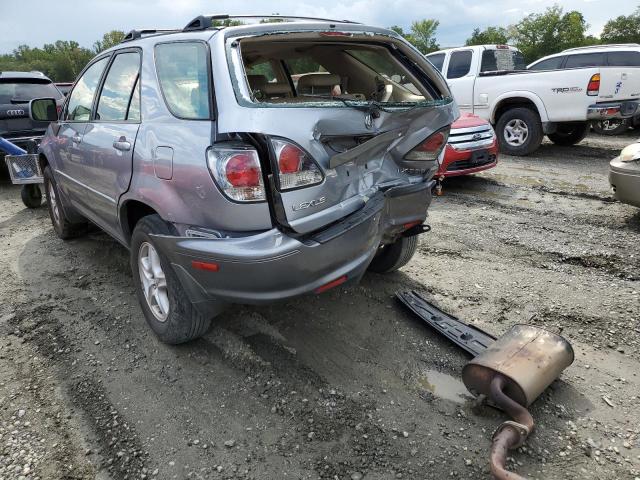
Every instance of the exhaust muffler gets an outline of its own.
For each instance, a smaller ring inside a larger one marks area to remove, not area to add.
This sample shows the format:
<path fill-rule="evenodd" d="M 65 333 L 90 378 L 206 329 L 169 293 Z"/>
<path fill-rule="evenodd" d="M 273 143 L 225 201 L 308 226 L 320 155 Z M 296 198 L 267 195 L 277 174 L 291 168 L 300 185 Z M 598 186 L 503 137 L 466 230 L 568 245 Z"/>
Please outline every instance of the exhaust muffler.
<path fill-rule="evenodd" d="M 527 409 L 561 373 L 565 369 L 574 361 L 574 351 L 567 340 L 558 335 L 538 327 L 527 325 L 516 325 L 499 338 L 485 350 L 464 366 L 462 374 L 463 381 L 468 390 L 475 395 L 485 395 L 492 404 L 508 413 L 513 420 L 505 422 L 494 433 L 490 459 L 491 471 L 495 478 L 502 480 L 514 480 L 523 478 L 505 469 L 508 450 L 517 448 L 524 443 L 534 427 L 534 421 Z"/>
<path fill-rule="evenodd" d="M 464 366 L 462 374 L 463 383 L 474 396 L 485 396 L 491 404 L 505 411 L 512 419 L 501 424 L 493 435 L 490 459 L 491 472 L 497 480 L 525 480 L 521 477 L 505 468 L 508 451 L 521 446 L 533 430 L 535 422 L 527 409 L 562 372 L 573 363 L 575 355 L 572 347 L 566 339 L 545 329 L 529 325 L 515 325 L 498 339 L 439 310 L 415 292 L 396 292 L 399 300 L 430 326 L 475 357 Z"/>

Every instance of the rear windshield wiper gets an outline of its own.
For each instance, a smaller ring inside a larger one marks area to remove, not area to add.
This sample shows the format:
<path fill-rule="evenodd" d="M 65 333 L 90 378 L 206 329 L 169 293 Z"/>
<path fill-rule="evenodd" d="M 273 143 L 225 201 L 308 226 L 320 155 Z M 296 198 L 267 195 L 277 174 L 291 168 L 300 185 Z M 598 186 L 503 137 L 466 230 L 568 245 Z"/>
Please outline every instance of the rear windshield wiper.
<path fill-rule="evenodd" d="M 24 103 L 29 103 L 30 99 L 26 99 L 13 98 L 9 101 L 13 104 Z"/>

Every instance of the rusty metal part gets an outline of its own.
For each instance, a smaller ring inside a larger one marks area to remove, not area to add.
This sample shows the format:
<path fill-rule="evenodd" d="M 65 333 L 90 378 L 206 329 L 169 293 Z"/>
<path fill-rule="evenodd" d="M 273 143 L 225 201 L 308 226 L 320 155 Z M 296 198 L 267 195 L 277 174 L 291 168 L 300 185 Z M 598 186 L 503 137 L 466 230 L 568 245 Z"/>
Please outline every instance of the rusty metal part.
<path fill-rule="evenodd" d="M 472 355 L 477 356 L 495 342 L 496 338 L 474 326 L 466 324 L 460 320 L 442 311 L 429 302 L 418 293 L 414 291 L 398 291 L 395 297 L 432 328 Z"/>
<path fill-rule="evenodd" d="M 499 480 L 524 480 L 524 478 L 506 469 L 506 461 L 509 450 L 517 448 L 523 444 L 534 427 L 534 421 L 527 409 L 507 396 L 504 391 L 509 382 L 507 378 L 497 373 L 490 384 L 490 397 L 493 402 L 511 416 L 515 420 L 505 422 L 497 429 L 493 436 L 490 458 L 490 466 L 493 476 Z"/>
<path fill-rule="evenodd" d="M 503 390 L 506 395 L 523 406 L 529 406 L 560 374 L 574 359 L 573 349 L 567 340 L 560 336 L 538 327 L 527 325 L 516 325 L 463 367 L 462 378 L 468 390 L 476 395 L 481 394 L 491 397 L 490 393 L 492 381 L 497 374 L 504 376 L 506 380 Z"/>

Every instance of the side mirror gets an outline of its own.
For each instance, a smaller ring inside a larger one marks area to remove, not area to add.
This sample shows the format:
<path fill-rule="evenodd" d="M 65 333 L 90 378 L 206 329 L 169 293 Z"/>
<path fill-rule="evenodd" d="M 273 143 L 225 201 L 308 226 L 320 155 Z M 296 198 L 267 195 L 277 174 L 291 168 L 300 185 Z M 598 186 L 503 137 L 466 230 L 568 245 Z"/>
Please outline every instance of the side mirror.
<path fill-rule="evenodd" d="M 55 99 L 51 98 L 38 98 L 30 101 L 29 106 L 29 118 L 34 121 L 41 122 L 50 122 L 58 120 L 57 105 Z"/>

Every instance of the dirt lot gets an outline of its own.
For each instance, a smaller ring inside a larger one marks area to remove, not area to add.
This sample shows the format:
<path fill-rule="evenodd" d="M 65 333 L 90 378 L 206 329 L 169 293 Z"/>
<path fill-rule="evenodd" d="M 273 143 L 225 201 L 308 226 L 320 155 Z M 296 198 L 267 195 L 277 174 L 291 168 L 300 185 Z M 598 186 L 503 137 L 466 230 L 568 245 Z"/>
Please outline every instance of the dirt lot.
<path fill-rule="evenodd" d="M 546 143 L 533 158 L 503 158 L 499 167 L 488 173 L 445 183 L 445 195 L 435 200 L 429 220 L 434 230 L 422 238 L 419 253 L 402 272 L 388 276 L 368 275 L 359 287 L 261 308 L 235 307 L 201 340 L 177 348 L 160 344 L 146 326 L 133 292 L 127 251 L 100 231 L 67 243 L 54 236 L 46 209 L 26 210 L 19 201 L 19 190 L 5 182 L 0 185 L 0 270 L 0 479 L 206 479 L 392 479 L 489 478 L 487 455 L 492 431 L 505 417 L 490 408 L 475 406 L 458 379 L 467 356 L 434 334 L 398 306 L 392 296 L 397 289 L 415 288 L 454 314 L 498 334 L 517 323 L 534 323 L 562 333 L 575 345 L 576 361 L 532 408 L 539 428 L 511 460 L 520 472 L 537 479 L 638 479 L 640 472 L 640 210 L 611 201 L 606 178 L 608 160 L 635 137 L 591 137 L 576 148 L 560 148 Z"/>

